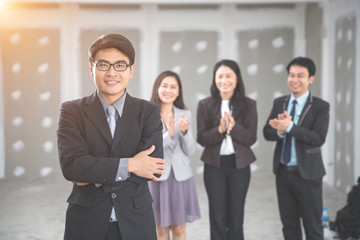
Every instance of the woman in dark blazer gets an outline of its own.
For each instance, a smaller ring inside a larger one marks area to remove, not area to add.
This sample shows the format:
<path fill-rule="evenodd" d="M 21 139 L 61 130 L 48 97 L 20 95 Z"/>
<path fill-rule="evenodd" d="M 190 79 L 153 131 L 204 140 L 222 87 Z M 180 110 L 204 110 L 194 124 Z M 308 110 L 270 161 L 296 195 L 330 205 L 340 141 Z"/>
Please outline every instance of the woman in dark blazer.
<path fill-rule="evenodd" d="M 213 79 L 211 89 L 211 96 L 200 101 L 198 105 L 197 114 L 197 142 L 205 148 L 200 159 L 205 163 L 204 170 L 204 180 L 209 202 L 211 240 L 217 240 L 244 239 L 243 232 L 243 224 L 245 200 L 250 180 L 250 164 L 256 160 L 255 156 L 250 147 L 257 141 L 257 118 L 256 102 L 245 96 L 245 90 L 240 70 L 238 64 L 231 60 L 223 60 L 215 64 L 213 71 Z"/>

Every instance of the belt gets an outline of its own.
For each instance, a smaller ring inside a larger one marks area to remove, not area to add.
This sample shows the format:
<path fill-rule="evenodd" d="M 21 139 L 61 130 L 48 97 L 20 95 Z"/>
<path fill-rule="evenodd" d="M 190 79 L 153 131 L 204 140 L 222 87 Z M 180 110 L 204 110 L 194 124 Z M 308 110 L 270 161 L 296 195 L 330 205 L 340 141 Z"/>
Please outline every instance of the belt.
<path fill-rule="evenodd" d="M 109 220 L 111 222 L 117 222 L 117 219 L 114 219 L 110 217 Z"/>
<path fill-rule="evenodd" d="M 280 167 L 286 170 L 287 171 L 298 171 L 298 169 L 299 171 L 298 166 L 290 166 L 282 164 L 280 164 Z"/>

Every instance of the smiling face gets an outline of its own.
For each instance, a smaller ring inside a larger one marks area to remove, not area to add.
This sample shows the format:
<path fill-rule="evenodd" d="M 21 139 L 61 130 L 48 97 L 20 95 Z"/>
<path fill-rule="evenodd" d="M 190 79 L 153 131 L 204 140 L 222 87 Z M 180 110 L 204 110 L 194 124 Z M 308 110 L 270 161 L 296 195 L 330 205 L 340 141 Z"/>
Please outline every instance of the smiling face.
<path fill-rule="evenodd" d="M 314 79 L 314 76 L 309 77 L 309 74 L 308 69 L 302 66 L 296 65 L 292 65 L 289 69 L 287 84 L 289 88 L 293 94 L 295 98 L 297 98 L 301 96 L 307 92 L 309 88 L 309 86 L 313 83 Z"/>
<path fill-rule="evenodd" d="M 173 104 L 179 95 L 179 86 L 175 77 L 173 76 L 166 76 L 162 81 L 158 89 L 158 95 L 160 100 L 162 104 Z"/>
<path fill-rule="evenodd" d="M 237 78 L 235 73 L 232 69 L 228 67 L 223 65 L 218 68 L 215 75 L 215 80 L 216 86 L 220 93 L 221 98 L 224 100 L 229 100 L 232 96 L 236 87 L 237 82 Z"/>
<path fill-rule="evenodd" d="M 116 101 L 124 94 L 125 90 L 129 83 L 129 81 L 133 75 L 134 65 L 132 65 L 125 70 L 121 72 L 117 71 L 116 72 L 112 65 L 108 71 L 104 71 L 98 70 L 94 64 L 90 64 L 90 69 L 91 75 L 98 90 L 100 95 L 111 105 Z M 125 62 L 129 65 L 129 58 L 117 49 L 113 48 L 109 48 L 107 49 L 103 49 L 98 51 L 94 59 L 94 62 L 105 61 L 111 64 L 119 62 Z"/>

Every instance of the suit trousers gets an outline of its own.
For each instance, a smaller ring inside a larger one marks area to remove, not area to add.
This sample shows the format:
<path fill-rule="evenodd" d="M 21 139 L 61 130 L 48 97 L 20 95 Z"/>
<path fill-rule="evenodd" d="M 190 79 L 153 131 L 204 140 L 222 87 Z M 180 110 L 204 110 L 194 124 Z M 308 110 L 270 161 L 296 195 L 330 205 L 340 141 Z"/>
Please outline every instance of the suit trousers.
<path fill-rule="evenodd" d="M 235 164 L 235 155 L 227 155 L 225 156 L 221 156 L 221 167 L 218 168 L 208 164 L 205 164 L 204 173 L 204 182 L 208 197 L 209 203 L 210 226 L 211 236 L 211 240 L 243 240 L 244 238 L 243 230 L 244 208 L 247 191 L 249 186 L 251 173 L 249 165 L 241 169 L 236 169 Z"/>
<path fill-rule="evenodd" d="M 285 240 L 302 240 L 301 219 L 304 227 L 306 238 L 308 240 L 323 240 L 322 213 L 322 177 L 314 180 L 308 180 L 301 177 L 299 171 L 289 171 L 285 166 L 280 166 L 276 176 L 276 181 L 277 193 L 280 216 L 283 226 L 283 234 Z"/>

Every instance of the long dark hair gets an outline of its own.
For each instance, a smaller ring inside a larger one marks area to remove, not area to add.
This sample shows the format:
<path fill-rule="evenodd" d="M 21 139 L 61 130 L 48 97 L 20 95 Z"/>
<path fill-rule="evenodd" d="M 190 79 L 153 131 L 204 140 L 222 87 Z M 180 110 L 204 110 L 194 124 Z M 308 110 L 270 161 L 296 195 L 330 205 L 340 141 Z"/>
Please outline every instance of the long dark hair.
<path fill-rule="evenodd" d="M 214 100 L 214 104 L 211 106 L 211 110 L 215 112 L 221 105 L 221 101 L 222 101 L 220 93 L 216 85 L 216 73 L 218 69 L 222 66 L 227 66 L 235 73 L 237 81 L 236 86 L 234 90 L 234 93 L 231 98 L 229 102 L 229 107 L 232 111 L 232 114 L 235 120 L 236 119 L 240 118 L 243 125 L 248 127 L 249 119 L 249 111 L 247 101 L 245 94 L 245 89 L 240 69 L 237 63 L 232 60 L 225 59 L 216 63 L 213 69 L 213 77 L 212 84 L 210 90 L 212 99 Z"/>
<path fill-rule="evenodd" d="M 164 78 L 171 76 L 175 78 L 179 87 L 179 94 L 177 98 L 175 100 L 173 104 L 178 108 L 183 109 L 187 109 L 184 103 L 183 98 L 182 87 L 181 83 L 180 78 L 177 73 L 170 71 L 165 71 L 161 73 L 160 73 L 156 79 L 153 86 L 152 95 L 150 101 L 151 102 L 157 104 L 160 108 L 161 102 L 161 101 L 158 94 L 158 90 Z"/>

